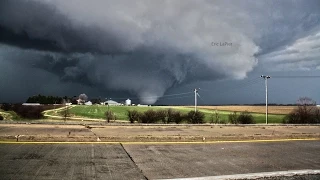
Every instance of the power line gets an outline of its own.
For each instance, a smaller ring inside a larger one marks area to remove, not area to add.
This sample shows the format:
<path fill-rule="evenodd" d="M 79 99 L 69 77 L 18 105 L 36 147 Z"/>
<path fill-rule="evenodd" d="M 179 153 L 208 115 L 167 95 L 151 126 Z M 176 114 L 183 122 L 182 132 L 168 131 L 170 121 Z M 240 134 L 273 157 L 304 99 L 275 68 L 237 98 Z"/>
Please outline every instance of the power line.
<path fill-rule="evenodd" d="M 168 99 L 174 99 L 185 98 L 190 97 L 190 98 L 194 96 L 192 95 L 185 95 L 185 96 L 171 97 L 162 97 L 164 98 L 160 97 L 159 100 L 163 99 L 167 100 Z"/>
<path fill-rule="evenodd" d="M 320 76 L 270 76 L 273 78 L 320 78 Z"/>
<path fill-rule="evenodd" d="M 261 82 L 260 79 L 261 78 L 254 78 L 249 80 L 242 83 L 241 83 L 235 86 L 229 85 L 229 87 L 218 86 L 218 89 L 212 90 L 205 89 L 201 88 L 200 90 L 202 91 L 202 90 L 207 92 L 211 92 L 216 94 L 220 94 L 229 93 L 233 91 L 238 91 L 239 89 L 247 87 Z"/>
<path fill-rule="evenodd" d="M 219 85 L 218 83 L 217 85 L 217 89 L 205 89 L 201 88 L 200 91 L 211 92 L 217 94 L 223 94 L 233 92 L 243 88 L 247 88 L 252 85 L 256 84 L 260 82 L 260 78 L 253 78 L 241 83 L 234 86 L 233 83 L 227 82 L 227 83 Z M 107 98 L 109 99 L 113 99 L 117 100 L 124 99 L 138 99 L 142 98 L 147 99 L 153 98 L 166 99 L 172 99 L 179 98 L 192 97 L 193 91 L 188 91 L 190 92 L 177 93 L 173 94 L 169 94 L 161 96 L 154 96 L 134 97 L 121 97 Z M 315 75 L 313 76 L 272 76 L 270 77 L 280 79 L 283 78 L 320 78 L 320 75 Z M 201 101 L 205 101 L 201 98 L 200 97 Z"/>
<path fill-rule="evenodd" d="M 123 98 L 119 97 L 113 98 L 107 98 L 110 99 L 138 99 L 142 98 L 146 99 L 155 98 L 162 98 L 166 97 L 179 96 L 189 94 L 193 94 L 193 93 L 191 90 L 190 92 L 186 92 L 182 93 L 171 94 L 160 96 L 153 96 L 137 97 L 121 97 Z"/>

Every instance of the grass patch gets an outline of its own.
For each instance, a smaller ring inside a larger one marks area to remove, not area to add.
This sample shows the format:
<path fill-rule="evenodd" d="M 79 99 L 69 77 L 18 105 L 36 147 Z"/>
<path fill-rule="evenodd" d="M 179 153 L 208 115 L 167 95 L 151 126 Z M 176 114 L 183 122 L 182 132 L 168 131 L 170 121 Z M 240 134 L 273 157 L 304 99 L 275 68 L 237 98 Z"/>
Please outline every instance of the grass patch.
<path fill-rule="evenodd" d="M 0 115 L 1 115 L 3 116 L 5 120 L 21 120 L 21 117 L 16 113 L 13 111 L 6 111 L 0 110 Z"/>
<path fill-rule="evenodd" d="M 96 105 L 90 106 L 80 105 L 79 105 L 74 107 L 69 110 L 70 114 L 81 117 L 93 118 L 100 119 L 106 119 L 105 113 L 108 109 L 108 106 Z M 142 112 L 146 111 L 150 109 L 156 110 L 160 108 L 162 109 L 164 108 L 158 107 L 146 107 L 128 106 L 109 106 L 109 108 L 115 115 L 118 120 L 128 120 L 127 113 L 128 110 L 137 110 L 138 112 Z"/>
<path fill-rule="evenodd" d="M 158 106 L 147 107 L 127 106 L 110 106 L 109 108 L 115 115 L 117 120 L 128 120 L 127 113 L 128 110 L 135 110 L 141 112 L 143 112 L 151 109 L 153 110 L 166 109 L 171 108 L 177 110 L 178 110 L 184 114 L 188 113 L 190 111 L 194 109 L 190 107 L 182 107 Z M 70 114 L 75 116 L 82 117 L 98 119 L 106 119 L 105 114 L 105 113 L 108 109 L 108 107 L 107 106 L 97 105 L 89 106 L 79 105 L 74 107 L 69 110 Z M 282 121 L 285 115 L 281 115 L 269 114 L 268 118 L 268 122 L 271 123 L 282 123 Z M 198 109 L 205 114 L 205 122 L 211 122 L 212 116 L 214 114 L 215 110 L 202 109 Z M 227 123 L 228 121 L 228 115 L 232 112 L 230 111 L 218 111 L 220 118 L 220 123 Z M 257 123 L 265 123 L 265 114 L 257 113 L 251 113 Z"/>

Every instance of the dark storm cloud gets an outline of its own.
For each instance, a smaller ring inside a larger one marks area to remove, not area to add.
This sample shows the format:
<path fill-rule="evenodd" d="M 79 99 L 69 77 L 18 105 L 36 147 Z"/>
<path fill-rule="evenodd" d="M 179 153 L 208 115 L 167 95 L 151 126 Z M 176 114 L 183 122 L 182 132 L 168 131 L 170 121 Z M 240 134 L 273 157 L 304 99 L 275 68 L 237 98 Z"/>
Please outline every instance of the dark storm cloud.
<path fill-rule="evenodd" d="M 84 26 L 80 24 L 76 25 L 66 16 L 58 12 L 58 9 L 51 5 L 51 6 L 42 1 L 15 1 L 5 0 L 0 2 L 0 22 L 1 42 L 23 48 L 61 52 L 89 52 L 118 53 L 121 49 L 119 42 L 121 42 L 119 38 L 101 30 L 98 26 Z"/>
<path fill-rule="evenodd" d="M 320 4 L 317 0 L 306 3 L 302 1 L 247 1 L 251 4 L 245 4 L 241 2 L 215 1 L 146 1 L 142 0 L 132 1 L 105 1 L 101 0 L 91 1 L 33 0 L 25 1 L 5 0 L 0 2 L 0 69 L 9 66 L 21 65 L 21 78 L 24 74 L 49 73 L 48 77 L 57 79 L 63 87 L 67 83 L 76 83 L 92 89 L 126 92 L 138 96 L 143 103 L 153 103 L 169 89 L 184 84 L 228 78 L 235 79 L 245 78 L 247 74 L 255 68 L 260 58 L 265 62 L 274 61 L 282 66 L 283 61 L 278 59 L 274 53 L 280 54 L 289 61 L 288 53 L 293 52 L 282 48 L 290 46 L 294 49 L 301 46 L 301 42 L 313 42 L 312 46 L 306 44 L 307 49 L 298 52 L 307 58 L 310 47 L 317 47 L 318 41 L 313 40 L 319 30 L 319 10 L 315 7 Z M 1 77 L 0 82 L 6 82 L 17 77 Z M 39 80 L 36 84 L 47 84 L 50 89 L 50 81 Z M 229 46 L 222 46 L 221 43 L 233 44 Z M 213 41 L 219 45 L 212 46 Z M 314 56 L 317 51 L 312 51 Z M 310 37 L 304 41 L 304 37 Z"/>

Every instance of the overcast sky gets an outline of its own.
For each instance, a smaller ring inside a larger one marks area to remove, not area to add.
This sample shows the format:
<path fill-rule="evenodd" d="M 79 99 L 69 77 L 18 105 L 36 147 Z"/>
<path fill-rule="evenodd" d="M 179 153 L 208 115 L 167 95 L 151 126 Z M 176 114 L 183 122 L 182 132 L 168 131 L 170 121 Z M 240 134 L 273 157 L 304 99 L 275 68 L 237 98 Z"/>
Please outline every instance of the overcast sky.
<path fill-rule="evenodd" d="M 122 101 L 130 97 L 135 103 L 154 104 L 193 104 L 193 88 L 200 88 L 199 104 L 230 104 L 263 103 L 265 96 L 264 80 L 258 77 L 263 74 L 273 76 L 269 81 L 269 103 L 294 103 L 299 97 L 306 96 L 320 102 L 319 84 L 320 68 L 320 0 L 314 0 L 268 0 L 263 1 L 249 0 L 234 1 L 222 0 L 153 0 L 95 0 L 91 1 L 81 0 L 0 0 L 0 102 L 23 102 L 30 96 L 38 94 L 65 96 L 72 96 L 86 93 L 89 98 L 100 97 Z"/>

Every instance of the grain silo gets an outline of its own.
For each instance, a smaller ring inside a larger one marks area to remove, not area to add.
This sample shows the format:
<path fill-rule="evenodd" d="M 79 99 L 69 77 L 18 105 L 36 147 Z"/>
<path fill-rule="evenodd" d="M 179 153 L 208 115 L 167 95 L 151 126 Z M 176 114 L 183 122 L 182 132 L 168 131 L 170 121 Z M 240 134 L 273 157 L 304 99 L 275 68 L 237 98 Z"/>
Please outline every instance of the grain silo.
<path fill-rule="evenodd" d="M 128 98 L 125 102 L 126 105 L 129 106 L 131 105 L 131 100 L 129 99 Z"/>

